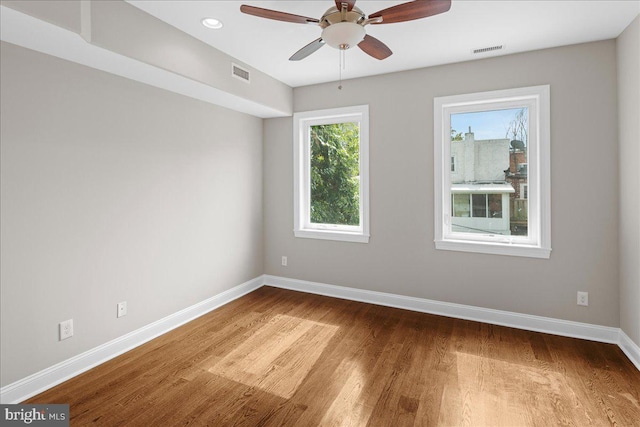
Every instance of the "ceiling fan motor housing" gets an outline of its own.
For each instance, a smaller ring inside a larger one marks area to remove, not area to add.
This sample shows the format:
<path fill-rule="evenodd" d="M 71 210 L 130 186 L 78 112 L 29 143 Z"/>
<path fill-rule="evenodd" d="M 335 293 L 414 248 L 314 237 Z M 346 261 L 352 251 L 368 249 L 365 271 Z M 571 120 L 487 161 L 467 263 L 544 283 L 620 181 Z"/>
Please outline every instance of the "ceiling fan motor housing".
<path fill-rule="evenodd" d="M 351 11 L 345 11 L 344 18 L 342 11 L 338 9 L 335 6 L 328 9 L 323 15 L 320 19 L 320 23 L 319 24 L 323 29 L 333 24 L 341 22 L 351 22 L 361 24 L 365 21 L 366 17 L 363 11 L 357 7 L 354 6 Z"/>

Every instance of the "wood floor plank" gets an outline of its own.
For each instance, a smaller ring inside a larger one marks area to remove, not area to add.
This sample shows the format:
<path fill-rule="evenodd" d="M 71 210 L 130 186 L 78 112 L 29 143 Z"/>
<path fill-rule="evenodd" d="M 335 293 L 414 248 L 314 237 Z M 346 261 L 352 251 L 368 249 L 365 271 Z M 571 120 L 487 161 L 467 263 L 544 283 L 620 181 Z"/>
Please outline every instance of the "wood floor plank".
<path fill-rule="evenodd" d="M 377 426 L 599 426 L 610 425 L 640 427 L 640 373 L 617 346 L 390 308 L 272 288 L 266 286 L 28 400 L 28 403 L 70 403 L 72 426 Z"/>
<path fill-rule="evenodd" d="M 318 402 L 314 405 L 310 405 L 298 421 L 303 425 L 317 425 L 324 418 L 327 410 L 340 395 L 345 383 L 353 370 L 363 372 L 368 366 L 364 364 L 378 354 L 376 343 L 385 342 L 391 334 L 379 332 L 385 327 L 394 324 L 397 320 L 392 316 L 388 319 L 381 319 L 379 315 L 379 308 L 362 304 L 354 306 L 359 310 L 352 318 L 351 328 L 340 328 L 344 335 L 339 336 L 327 353 L 323 363 L 316 364 L 315 369 L 311 371 L 307 379 L 293 397 L 293 401 L 301 403 L 311 401 Z M 350 317 L 348 308 L 345 312 L 346 320 Z"/>

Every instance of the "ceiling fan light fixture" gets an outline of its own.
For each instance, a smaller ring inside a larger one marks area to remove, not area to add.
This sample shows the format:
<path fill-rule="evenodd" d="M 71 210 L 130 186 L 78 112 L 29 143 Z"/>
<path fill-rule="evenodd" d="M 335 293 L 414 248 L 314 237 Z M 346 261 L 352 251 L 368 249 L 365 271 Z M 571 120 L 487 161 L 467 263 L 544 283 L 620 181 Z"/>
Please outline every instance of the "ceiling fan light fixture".
<path fill-rule="evenodd" d="M 322 30 L 322 40 L 332 47 L 341 50 L 345 50 L 355 46 L 363 40 L 366 34 L 366 32 L 363 26 L 352 22 L 340 22 L 328 26 Z"/>

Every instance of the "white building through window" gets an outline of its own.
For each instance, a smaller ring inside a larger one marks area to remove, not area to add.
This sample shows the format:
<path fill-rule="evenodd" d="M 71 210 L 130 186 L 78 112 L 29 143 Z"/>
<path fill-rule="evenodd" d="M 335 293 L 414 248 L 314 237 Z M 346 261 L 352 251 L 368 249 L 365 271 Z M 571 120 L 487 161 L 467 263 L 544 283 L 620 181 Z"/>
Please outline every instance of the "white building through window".
<path fill-rule="evenodd" d="M 306 112 L 294 113 L 294 233 L 296 237 L 336 240 L 367 243 L 369 238 L 368 151 L 368 105 Z"/>
<path fill-rule="evenodd" d="M 435 244 L 438 249 L 548 258 L 550 253 L 549 112 L 549 85 L 517 89 L 435 98 L 434 102 L 435 206 Z"/>

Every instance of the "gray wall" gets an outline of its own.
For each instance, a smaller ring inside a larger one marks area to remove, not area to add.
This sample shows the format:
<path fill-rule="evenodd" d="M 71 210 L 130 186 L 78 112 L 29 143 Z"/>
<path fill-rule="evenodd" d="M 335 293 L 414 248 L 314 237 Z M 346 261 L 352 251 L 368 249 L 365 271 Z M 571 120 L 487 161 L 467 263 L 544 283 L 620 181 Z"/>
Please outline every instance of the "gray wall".
<path fill-rule="evenodd" d="M 292 178 L 292 122 L 290 118 L 267 119 L 264 130 L 264 186 L 265 270 L 269 274 L 358 288 L 616 327 L 619 323 L 618 260 L 618 177 L 616 67 L 616 41 L 610 40 L 346 81 L 341 92 L 335 83 L 294 89 L 294 112 L 362 104 L 370 105 L 370 170 L 371 236 L 369 244 L 348 243 L 297 238 L 293 237 Z M 434 250 L 433 199 L 433 97 L 534 85 L 551 84 L 552 226 L 552 255 L 548 260 Z M 577 290 L 589 291 L 590 307 L 576 306 Z M 281 255 L 288 255 L 288 268 L 280 265 Z"/>
<path fill-rule="evenodd" d="M 620 197 L 620 302 L 621 329 L 640 347 L 640 193 L 640 119 L 640 15 L 627 28 L 617 40 L 618 76 L 619 143 L 620 161 L 619 165 Z"/>
<path fill-rule="evenodd" d="M 151 87 L 11 45 L 1 44 L 1 259 L 1 382 L 3 386 L 238 285 L 263 273 L 262 192 L 262 120 Z M 58 321 L 74 318 L 75 337 L 58 342 Z M 127 300 L 129 315 L 116 319 L 116 303 Z"/>

